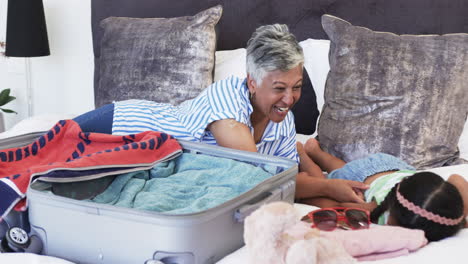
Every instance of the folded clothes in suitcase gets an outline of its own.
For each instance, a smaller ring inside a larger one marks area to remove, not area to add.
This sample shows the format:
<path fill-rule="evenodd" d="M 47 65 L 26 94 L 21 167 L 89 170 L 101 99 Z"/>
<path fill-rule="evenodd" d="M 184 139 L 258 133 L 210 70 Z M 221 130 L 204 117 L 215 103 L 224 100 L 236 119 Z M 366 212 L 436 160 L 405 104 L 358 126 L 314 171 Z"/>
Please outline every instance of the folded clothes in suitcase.
<path fill-rule="evenodd" d="M 182 153 L 182 148 L 175 138 L 167 134 L 154 131 L 147 131 L 132 135 L 120 136 L 97 133 L 91 133 L 83 132 L 78 124 L 72 120 L 61 120 L 54 127 L 26 146 L 21 146 L 4 149 L 0 148 L 0 217 L 4 217 L 13 207 L 17 210 L 26 210 L 25 194 L 31 182 L 39 177 L 56 182 L 65 182 L 90 180 L 111 175 L 149 168 L 161 162 L 173 158 Z"/>
<path fill-rule="evenodd" d="M 280 200 L 294 202 L 295 178 L 298 168 L 293 160 L 230 149 L 198 143 L 179 141 L 184 153 L 199 154 L 231 159 L 267 168 L 274 172 L 272 176 L 262 181 L 238 196 L 209 209 L 192 213 L 168 213 L 129 208 L 74 199 L 57 195 L 52 192 L 53 183 L 42 181 L 35 181 L 27 191 L 29 210 L 29 217 L 32 233 L 40 237 L 43 243 L 43 254 L 59 257 L 79 263 L 175 263 L 179 264 L 206 263 L 214 263 L 243 245 L 243 220 L 251 212 L 264 203 Z"/>

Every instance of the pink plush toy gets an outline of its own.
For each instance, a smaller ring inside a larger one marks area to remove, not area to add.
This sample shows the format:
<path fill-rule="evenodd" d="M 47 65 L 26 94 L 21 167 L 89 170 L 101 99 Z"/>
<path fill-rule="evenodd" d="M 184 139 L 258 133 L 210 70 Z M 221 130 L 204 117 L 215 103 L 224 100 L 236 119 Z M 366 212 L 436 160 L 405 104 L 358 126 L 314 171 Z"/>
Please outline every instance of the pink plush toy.
<path fill-rule="evenodd" d="M 356 260 L 347 253 L 340 243 L 325 238 L 319 237 L 319 231 L 311 228 L 307 223 L 300 221 L 300 216 L 296 209 L 290 204 L 283 202 L 275 202 L 262 206 L 246 218 L 244 226 L 244 239 L 246 246 L 249 262 L 252 264 L 313 264 L 341 264 L 356 263 Z"/>

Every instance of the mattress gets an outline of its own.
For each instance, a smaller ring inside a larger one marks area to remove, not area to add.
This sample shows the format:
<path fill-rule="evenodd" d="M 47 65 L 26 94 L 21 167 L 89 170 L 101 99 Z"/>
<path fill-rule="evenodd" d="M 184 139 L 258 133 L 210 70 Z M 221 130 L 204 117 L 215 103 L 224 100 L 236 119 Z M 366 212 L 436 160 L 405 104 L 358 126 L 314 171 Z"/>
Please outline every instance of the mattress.
<path fill-rule="evenodd" d="M 460 231 L 456 236 L 437 242 L 433 242 L 421 249 L 408 255 L 399 257 L 369 262 L 361 262 L 364 263 L 387 264 L 437 263 L 444 261 L 448 263 L 466 263 L 464 250 L 468 242 L 468 228 Z M 42 131 L 49 129 L 57 120 L 71 118 L 68 116 L 41 116 L 24 120 L 9 130 L 0 134 L 1 139 Z M 32 254 L 0 254 L 0 263 L 10 263 L 14 264 L 18 263 L 72 263 L 64 260 Z M 438 174 L 447 179 L 450 175 L 455 173 L 463 175 L 468 181 L 468 164 L 429 169 L 431 171 Z M 244 247 L 243 247 L 226 256 L 217 263 L 222 264 L 247 263 L 246 252 Z M 295 207 L 302 213 L 306 213 L 316 208 L 315 207 L 301 204 L 295 204 Z M 316 135 L 307 135 L 297 134 L 297 140 L 304 143 L 311 137 Z"/>

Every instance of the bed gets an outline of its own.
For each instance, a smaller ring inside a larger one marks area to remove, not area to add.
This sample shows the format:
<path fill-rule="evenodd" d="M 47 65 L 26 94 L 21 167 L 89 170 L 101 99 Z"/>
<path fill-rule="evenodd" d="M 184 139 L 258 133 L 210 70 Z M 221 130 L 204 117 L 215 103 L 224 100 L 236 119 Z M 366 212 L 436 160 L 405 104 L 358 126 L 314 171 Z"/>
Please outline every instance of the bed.
<path fill-rule="evenodd" d="M 193 96 L 210 83 L 232 75 L 245 76 L 245 45 L 254 29 L 263 24 L 286 23 L 300 42 L 305 54 L 304 85 L 301 100 L 293 109 L 299 141 L 305 142 L 308 138 L 318 136 L 323 148 L 348 161 L 376 151 L 387 152 L 401 157 L 420 169 L 428 169 L 440 173 L 444 178 L 455 172 L 468 177 L 468 108 L 468 45 L 464 45 L 468 31 L 468 1 L 422 0 L 296 0 L 292 1 L 272 0 L 180 0 L 176 1 L 158 0 L 92 0 L 91 4 L 93 41 L 95 64 L 94 86 L 96 107 L 113 101 L 135 97 L 161 101 L 182 100 Z M 445 261 L 460 263 L 463 258 L 461 246 L 468 243 L 468 230 L 464 230 L 455 237 L 430 245 L 411 255 L 373 263 L 407 263 Z M 177 18 L 191 16 L 218 5 L 222 5 L 222 14 L 219 20 L 200 28 L 183 31 L 181 39 L 166 39 L 164 33 L 168 30 L 181 30 L 173 27 L 170 22 L 181 23 Z M 135 19 L 135 25 L 140 21 L 136 18 L 171 18 L 165 28 L 158 27 L 158 20 L 145 21 L 155 25 L 154 30 L 148 38 L 137 38 L 145 29 L 137 26 L 134 35 L 122 37 L 121 28 L 115 26 L 119 21 L 109 17 L 125 17 Z M 31 118 L 0 134 L 0 138 L 49 129 L 62 116 Z M 148 57 L 156 56 L 144 48 L 150 45 L 170 46 L 179 52 L 157 58 L 159 65 L 172 65 L 169 67 L 144 67 Z M 199 39 L 196 59 L 180 51 L 187 47 L 187 35 L 191 42 L 201 31 L 204 35 L 215 31 L 215 39 Z M 324 30 L 321 19 L 325 13 L 347 22 L 339 27 L 333 25 Z M 223 264 L 245 262 L 244 250 L 240 249 L 219 262 Z M 403 63 L 408 71 L 403 74 L 389 70 L 388 65 Z M 343 26 L 356 33 L 346 36 L 339 31 Z M 168 77 L 155 84 L 153 77 L 158 75 Z M 344 50 L 352 52 L 352 57 L 342 56 Z M 192 69 L 188 77 L 177 74 Z M 307 211 L 312 208 L 298 205 L 299 210 Z M 405 56 L 397 55 L 403 49 Z M 176 83 L 177 87 L 166 88 Z"/>

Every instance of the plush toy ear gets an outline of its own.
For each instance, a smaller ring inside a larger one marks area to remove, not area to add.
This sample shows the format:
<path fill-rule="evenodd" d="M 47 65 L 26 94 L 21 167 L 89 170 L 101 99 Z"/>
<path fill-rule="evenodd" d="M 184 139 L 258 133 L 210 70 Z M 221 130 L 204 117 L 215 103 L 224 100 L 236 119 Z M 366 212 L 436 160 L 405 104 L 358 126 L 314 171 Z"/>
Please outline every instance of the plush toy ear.
<path fill-rule="evenodd" d="M 309 240 L 300 240 L 291 245 L 286 255 L 286 264 L 317 264 L 317 249 L 315 239 L 311 239 Z"/>

